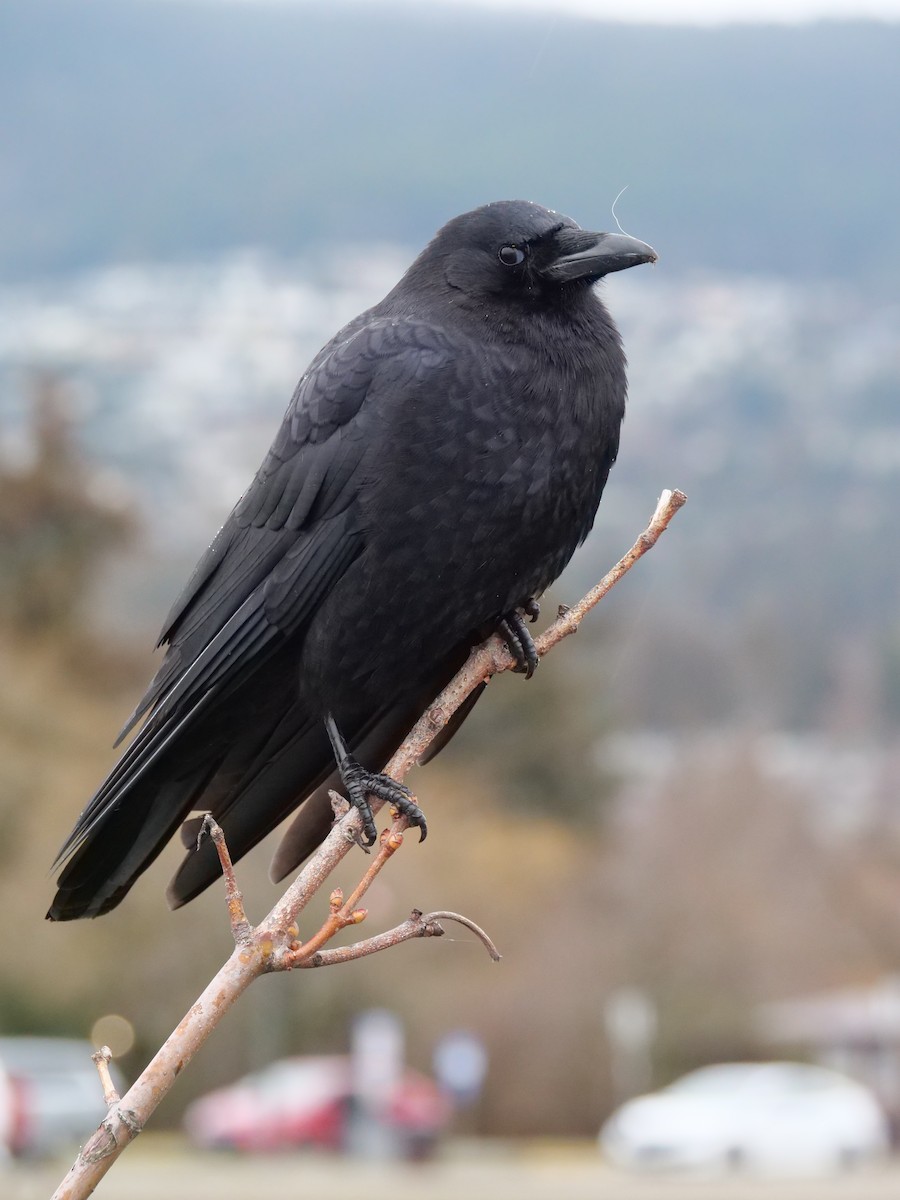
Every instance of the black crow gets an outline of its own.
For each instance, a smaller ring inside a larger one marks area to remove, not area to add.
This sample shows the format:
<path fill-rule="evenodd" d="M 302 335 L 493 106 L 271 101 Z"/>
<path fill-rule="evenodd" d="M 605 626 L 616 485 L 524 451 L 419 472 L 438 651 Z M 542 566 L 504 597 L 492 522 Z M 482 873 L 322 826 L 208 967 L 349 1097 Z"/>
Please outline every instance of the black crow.
<path fill-rule="evenodd" d="M 472 645 L 493 629 L 501 630 L 528 675 L 535 664 L 523 618 L 589 532 L 616 452 L 626 396 L 625 361 L 617 331 L 593 285 L 606 274 L 656 260 L 652 248 L 626 235 L 583 231 L 572 219 L 529 202 L 490 203 L 447 222 L 384 300 L 346 325 L 317 355 L 300 381 L 263 465 L 203 557 L 167 618 L 159 642 L 168 646 L 160 669 L 121 736 L 144 724 L 79 818 L 58 857 L 63 866 L 49 917 L 55 921 L 99 915 L 113 909 L 182 824 L 187 854 L 168 891 L 170 903 L 179 907 L 208 886 L 221 873 L 212 843 L 196 846 L 197 811 L 212 812 L 236 860 L 302 803 L 272 862 L 275 879 L 293 869 L 324 837 L 333 819 L 327 791 L 339 781 L 363 817 L 367 842 L 376 836 L 367 794 L 396 802 L 425 833 L 424 819 L 406 789 L 378 773 L 416 719 L 460 667 Z"/>

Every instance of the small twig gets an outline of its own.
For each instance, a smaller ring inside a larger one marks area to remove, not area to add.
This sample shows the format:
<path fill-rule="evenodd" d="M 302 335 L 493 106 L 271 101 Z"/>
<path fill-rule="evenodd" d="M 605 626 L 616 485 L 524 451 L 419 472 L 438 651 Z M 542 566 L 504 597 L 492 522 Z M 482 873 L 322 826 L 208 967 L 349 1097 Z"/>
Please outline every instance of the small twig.
<path fill-rule="evenodd" d="M 288 970 L 305 965 L 308 959 L 316 954 L 337 933 L 348 926 L 362 923 L 367 915 L 367 909 L 357 908 L 358 904 L 382 868 L 403 843 L 403 833 L 399 828 L 382 832 L 379 851 L 357 886 L 345 902 L 341 888 L 334 889 L 330 898 L 331 913 L 315 935 L 302 945 L 291 944 L 273 957 L 272 968 Z"/>
<path fill-rule="evenodd" d="M 422 918 L 425 922 L 437 922 L 443 920 L 449 920 L 464 926 L 474 933 L 484 945 L 493 961 L 500 962 L 502 957 L 495 944 L 486 931 L 469 918 L 463 915 L 449 911 L 435 911 Z"/>
<path fill-rule="evenodd" d="M 109 1047 L 104 1045 L 91 1056 L 99 1075 L 105 1102 L 109 1108 L 118 1103 L 120 1098 L 112 1079 L 109 1065 L 112 1058 L 112 1053 Z"/>
<path fill-rule="evenodd" d="M 413 910 L 411 917 L 393 929 L 345 947 L 321 950 L 295 965 L 301 968 L 314 968 L 338 964 L 356 960 L 415 938 L 444 936 L 444 930 L 439 921 L 443 919 L 456 921 L 475 932 L 483 943 L 494 961 L 500 961 L 501 956 L 492 940 L 478 925 L 462 915 L 449 912 L 435 912 L 424 915 L 418 910 Z"/>
<path fill-rule="evenodd" d="M 198 850 L 206 836 L 211 837 L 216 849 L 222 870 L 225 885 L 226 901 L 231 929 L 236 946 L 246 946 L 252 938 L 252 927 L 245 913 L 242 893 L 238 887 L 233 865 L 223 832 L 211 813 L 207 813 L 203 819 L 197 839 Z"/>
<path fill-rule="evenodd" d="M 213 821 L 208 828 L 221 857 L 235 950 L 139 1077 L 89 1139 L 52 1200 L 85 1200 L 127 1144 L 135 1137 L 185 1067 L 227 1011 L 256 977 L 271 970 L 321 966 L 361 957 L 415 937 L 441 936 L 440 919 L 457 921 L 476 933 L 496 961 L 500 956 L 484 931 L 460 914 L 440 912 L 412 917 L 394 930 L 343 949 L 322 949 L 336 932 L 365 918 L 365 911 L 356 907 L 369 885 L 401 843 L 406 819 L 400 816 L 382 839 L 380 850 L 348 900 L 334 893 L 331 912 L 317 934 L 303 945 L 298 944 L 297 917 L 356 842 L 362 827 L 357 809 L 352 809 L 337 823 L 266 918 L 253 930 L 247 921 L 224 839 Z M 493 637 L 472 653 L 463 668 L 426 711 L 387 766 L 386 773 L 401 781 L 470 693 L 492 675 L 515 665 L 512 656 L 499 638 Z M 650 523 L 632 548 L 584 599 L 566 611 L 535 642 L 539 655 L 545 655 L 558 641 L 575 631 L 583 618 L 656 542 L 686 498 L 681 492 L 664 492 Z M 369 798 L 374 814 L 383 806 L 375 796 Z"/>
<path fill-rule="evenodd" d="M 314 968 L 342 963 L 355 960 L 394 946 L 414 938 L 443 936 L 444 932 L 440 925 L 423 916 L 418 910 L 414 910 L 408 919 L 393 929 L 348 946 L 320 950 L 305 959 L 294 964 L 300 968 Z"/>
<path fill-rule="evenodd" d="M 687 496 L 677 489 L 663 491 L 649 524 L 631 548 L 600 581 L 576 604 L 560 612 L 557 620 L 536 641 L 537 653 L 542 656 L 565 637 L 575 632 L 583 619 L 608 593 L 642 556 L 654 546 L 669 525 L 675 514 L 687 501 Z"/>

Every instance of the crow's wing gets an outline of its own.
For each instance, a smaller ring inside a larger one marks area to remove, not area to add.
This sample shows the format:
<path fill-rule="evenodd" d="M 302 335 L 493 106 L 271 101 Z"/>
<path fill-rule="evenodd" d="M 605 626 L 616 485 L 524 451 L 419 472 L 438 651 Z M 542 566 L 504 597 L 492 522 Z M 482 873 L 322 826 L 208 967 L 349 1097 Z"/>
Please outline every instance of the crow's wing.
<path fill-rule="evenodd" d="M 320 573 L 338 549 L 352 522 L 333 520 L 350 509 L 359 485 L 358 470 L 369 441 L 371 419 L 365 403 L 379 358 L 391 351 L 391 329 L 376 321 L 335 342 L 319 354 L 297 386 L 276 438 L 255 478 L 207 550 L 166 619 L 158 645 L 169 643 L 165 661 L 118 738 L 119 742 L 147 712 L 180 696 L 195 678 L 200 687 L 214 657 L 233 652 L 253 621 L 262 620 L 268 640 L 297 627 L 321 597 Z M 259 648 L 251 644 L 243 657 L 232 661 L 233 669 Z M 298 584 L 297 596 L 286 600 L 285 593 Z"/>
<path fill-rule="evenodd" d="M 145 724 L 79 818 L 56 862 L 75 856 L 66 871 L 77 866 L 78 853 L 119 807 L 138 802 L 147 808 L 147 820 L 135 828 L 136 813 L 130 813 L 131 836 L 148 842 L 144 866 L 161 848 L 216 769 L 216 762 L 195 763 L 197 751 L 189 743 L 193 721 L 223 702 L 313 618 L 333 585 L 364 547 L 365 532 L 357 498 L 368 471 L 365 460 L 384 425 L 384 406 L 398 403 L 449 350 L 445 334 L 420 323 L 371 319 L 354 323 L 319 354 L 298 385 L 274 443 L 255 478 L 203 558 L 166 621 L 160 642 L 169 642 L 165 661 L 121 736 L 146 715 Z M 166 788 L 166 813 L 139 786 L 148 775 L 171 782 L 168 764 L 175 753 L 186 782 L 184 788 Z"/>

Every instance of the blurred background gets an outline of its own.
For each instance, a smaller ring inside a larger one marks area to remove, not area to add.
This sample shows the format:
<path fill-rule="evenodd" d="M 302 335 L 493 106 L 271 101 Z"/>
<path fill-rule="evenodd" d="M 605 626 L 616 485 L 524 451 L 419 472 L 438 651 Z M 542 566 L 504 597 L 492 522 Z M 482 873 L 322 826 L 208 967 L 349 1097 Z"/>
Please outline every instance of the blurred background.
<path fill-rule="evenodd" d="M 792 1058 L 841 1067 L 873 1087 L 895 1124 L 900 1120 L 900 568 L 896 522 L 900 461 L 900 5 L 779 7 L 688 4 L 580 5 L 183 0 L 5 0 L 0 10 L 0 894 L 0 1034 L 89 1036 L 99 1018 L 117 1016 L 123 1076 L 134 1076 L 231 949 L 220 890 L 170 915 L 162 891 L 181 853 L 173 846 L 117 911 L 97 923 L 49 926 L 50 861 L 112 759 L 111 742 L 155 667 L 151 648 L 170 600 L 257 466 L 308 359 L 342 322 L 382 296 L 440 223 L 493 198 L 533 198 L 595 229 L 621 225 L 659 250 L 659 266 L 618 276 L 603 287 L 631 358 L 631 394 L 620 454 L 593 534 L 544 607 L 576 599 L 634 540 L 664 487 L 681 487 L 691 501 L 663 540 L 529 685 L 503 677 L 451 748 L 414 782 L 428 811 L 431 838 L 404 851 L 369 897 L 371 932 L 398 923 L 412 907 L 462 910 L 487 927 L 505 956 L 496 967 L 464 931 L 330 971 L 261 980 L 233 1011 L 157 1114 L 159 1128 L 176 1127 L 193 1097 L 287 1055 L 347 1052 L 361 1012 L 389 1008 L 403 1029 L 404 1061 L 431 1075 L 447 1035 L 462 1029 L 484 1055 L 485 1074 L 455 1118 L 457 1132 L 491 1138 L 592 1136 L 619 1102 L 707 1063 Z M 260 917 L 275 899 L 264 846 L 238 868 L 251 916 Z"/>

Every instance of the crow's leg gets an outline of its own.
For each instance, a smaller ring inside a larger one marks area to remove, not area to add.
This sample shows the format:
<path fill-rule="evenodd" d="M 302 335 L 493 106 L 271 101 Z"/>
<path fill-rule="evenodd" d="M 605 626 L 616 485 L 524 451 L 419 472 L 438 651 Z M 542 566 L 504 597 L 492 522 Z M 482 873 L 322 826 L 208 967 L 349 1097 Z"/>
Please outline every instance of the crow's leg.
<path fill-rule="evenodd" d="M 364 845 L 371 846 L 376 842 L 377 832 L 368 796 L 373 795 L 391 805 L 407 818 L 409 825 L 420 828 L 420 842 L 427 836 L 427 826 L 425 816 L 420 807 L 416 804 L 411 791 L 403 784 L 384 774 L 369 772 L 351 755 L 332 715 L 328 714 L 324 720 L 342 782 L 346 790 L 349 802 L 359 811 L 363 824 Z"/>
<path fill-rule="evenodd" d="M 527 628 L 524 617 L 528 616 L 533 624 L 539 615 L 540 608 L 536 600 L 532 598 L 522 607 L 522 611 L 515 610 L 502 618 L 498 624 L 498 630 L 516 662 L 515 672 L 524 674 L 526 679 L 531 678 L 538 664 L 539 659 L 533 639 Z"/>

